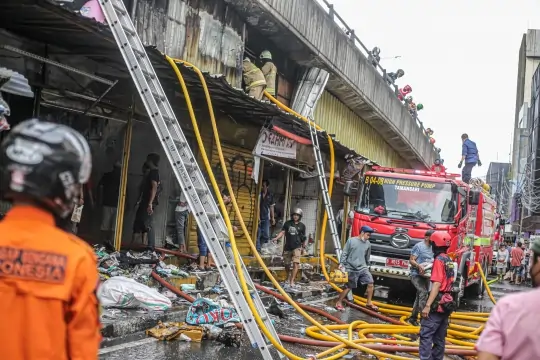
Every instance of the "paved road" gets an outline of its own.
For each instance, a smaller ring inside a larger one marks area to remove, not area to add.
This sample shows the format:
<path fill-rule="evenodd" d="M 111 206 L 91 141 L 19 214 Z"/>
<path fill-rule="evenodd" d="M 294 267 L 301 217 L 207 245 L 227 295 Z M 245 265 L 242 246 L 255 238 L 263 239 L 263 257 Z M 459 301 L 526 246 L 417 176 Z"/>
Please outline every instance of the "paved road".
<path fill-rule="evenodd" d="M 168 342 L 160 342 L 152 338 L 148 338 L 143 334 L 138 334 L 125 339 L 119 339 L 117 344 L 101 350 L 100 360 L 143 360 L 176 360 L 180 358 L 188 360 L 212 360 L 225 359 L 248 360 L 262 359 L 259 353 L 251 348 L 247 339 L 241 348 L 227 348 L 213 342 L 207 341 L 199 344 L 176 341 Z M 290 313 L 289 319 L 278 322 L 277 327 L 279 333 L 301 337 L 304 328 L 309 326 L 308 322 L 294 313 Z M 493 306 L 487 295 L 482 299 L 468 299 L 464 301 L 463 308 L 469 311 L 488 312 Z M 492 289 L 495 298 L 499 298 L 510 292 L 521 291 L 528 288 L 512 286 L 505 284 L 493 284 Z M 382 300 L 390 299 L 399 303 L 410 305 L 411 299 L 396 299 L 396 294 L 383 287 L 377 287 L 376 292 L 376 297 Z M 348 308 L 344 313 L 334 313 L 334 315 L 339 314 L 343 320 L 349 321 L 361 319 L 374 321 L 363 313 Z M 287 349 L 300 356 L 319 352 L 323 349 L 308 348 L 293 344 L 286 344 Z M 320 299 L 320 303 L 326 302 L 330 304 L 334 301 Z M 356 357 L 356 359 L 368 359 L 368 357 Z"/>

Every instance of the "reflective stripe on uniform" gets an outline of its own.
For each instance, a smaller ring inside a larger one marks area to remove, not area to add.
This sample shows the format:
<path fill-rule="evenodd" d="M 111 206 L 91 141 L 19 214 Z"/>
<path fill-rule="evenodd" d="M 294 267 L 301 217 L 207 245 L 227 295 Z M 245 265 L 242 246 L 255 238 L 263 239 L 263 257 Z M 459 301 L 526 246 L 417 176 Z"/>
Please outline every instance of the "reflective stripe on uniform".
<path fill-rule="evenodd" d="M 474 246 L 487 246 L 491 245 L 491 240 L 488 238 L 478 238 L 474 240 L 473 245 Z M 469 245 L 471 244 L 471 240 L 470 238 L 466 238 L 465 240 L 464 238 L 464 245 Z"/>
<path fill-rule="evenodd" d="M 257 68 L 255 68 L 253 69 L 248 71 L 244 73 L 244 75 L 248 75 L 256 72 L 260 69 Z"/>
<path fill-rule="evenodd" d="M 266 81 L 264 80 L 259 80 L 255 81 L 248 86 L 247 87 L 248 90 L 255 87 L 260 86 L 266 85 Z"/>

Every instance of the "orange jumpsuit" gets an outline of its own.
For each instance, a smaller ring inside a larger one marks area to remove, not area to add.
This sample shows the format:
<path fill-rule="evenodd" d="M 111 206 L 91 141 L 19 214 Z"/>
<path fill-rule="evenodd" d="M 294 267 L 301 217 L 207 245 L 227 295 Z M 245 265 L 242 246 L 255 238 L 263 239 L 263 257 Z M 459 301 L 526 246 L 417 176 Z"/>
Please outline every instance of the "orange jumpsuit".
<path fill-rule="evenodd" d="M 11 209 L 0 224 L 0 358 L 14 360 L 32 360 L 36 359 L 59 360 L 96 360 L 101 339 L 99 317 L 99 305 L 96 293 L 99 279 L 96 267 L 96 260 L 92 249 L 80 239 L 57 228 L 52 215 L 38 208 L 18 205 Z"/>

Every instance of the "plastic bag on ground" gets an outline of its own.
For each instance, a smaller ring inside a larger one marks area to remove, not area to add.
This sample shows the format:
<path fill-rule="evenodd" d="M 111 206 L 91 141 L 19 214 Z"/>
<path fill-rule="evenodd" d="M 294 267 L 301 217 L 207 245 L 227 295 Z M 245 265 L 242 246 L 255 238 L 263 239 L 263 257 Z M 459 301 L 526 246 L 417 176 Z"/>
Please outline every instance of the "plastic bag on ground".
<path fill-rule="evenodd" d="M 105 307 L 130 308 L 137 308 L 139 307 L 150 310 L 168 310 L 172 305 L 171 300 L 156 290 L 151 288 L 132 279 L 121 276 L 116 276 L 104 282 L 98 289 L 98 297 L 102 306 Z"/>
<path fill-rule="evenodd" d="M 281 244 L 277 242 L 269 241 L 261 246 L 261 255 L 281 256 L 282 254 L 282 249 Z"/>

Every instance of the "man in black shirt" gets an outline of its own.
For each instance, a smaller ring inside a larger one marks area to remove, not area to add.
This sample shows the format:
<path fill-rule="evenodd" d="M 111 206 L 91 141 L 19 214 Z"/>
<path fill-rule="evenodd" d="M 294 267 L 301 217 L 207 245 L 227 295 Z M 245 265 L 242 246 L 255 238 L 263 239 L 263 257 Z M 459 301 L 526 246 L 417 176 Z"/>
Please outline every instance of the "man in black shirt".
<path fill-rule="evenodd" d="M 133 241 L 135 237 L 135 234 L 140 233 L 143 238 L 143 243 L 145 243 L 144 238 L 146 233 L 148 241 L 148 245 L 151 249 L 155 247 L 155 236 L 152 224 L 152 216 L 154 212 L 154 208 L 157 204 L 158 187 L 160 183 L 160 179 L 158 167 L 160 159 L 159 155 L 155 153 L 150 153 L 143 167 L 144 171 L 144 175 L 141 187 L 141 193 L 135 218 L 133 233 Z"/>
<path fill-rule="evenodd" d="M 306 229 L 304 224 L 300 221 L 303 213 L 300 208 L 296 208 L 291 215 L 292 219 L 284 223 L 282 230 L 278 234 L 272 241 L 276 241 L 285 235 L 285 243 L 283 255 L 288 274 L 289 274 L 288 285 L 291 289 L 295 287 L 294 281 L 298 273 L 302 248 L 306 239 Z M 293 263 L 292 271 L 290 271 L 290 264 Z"/>
<path fill-rule="evenodd" d="M 101 230 L 106 244 L 111 245 L 114 237 L 114 233 L 116 225 L 117 207 L 120 187 L 121 171 L 121 162 L 116 162 L 112 170 L 104 174 L 98 184 L 99 198 L 100 202 L 102 205 L 102 215 Z"/>

